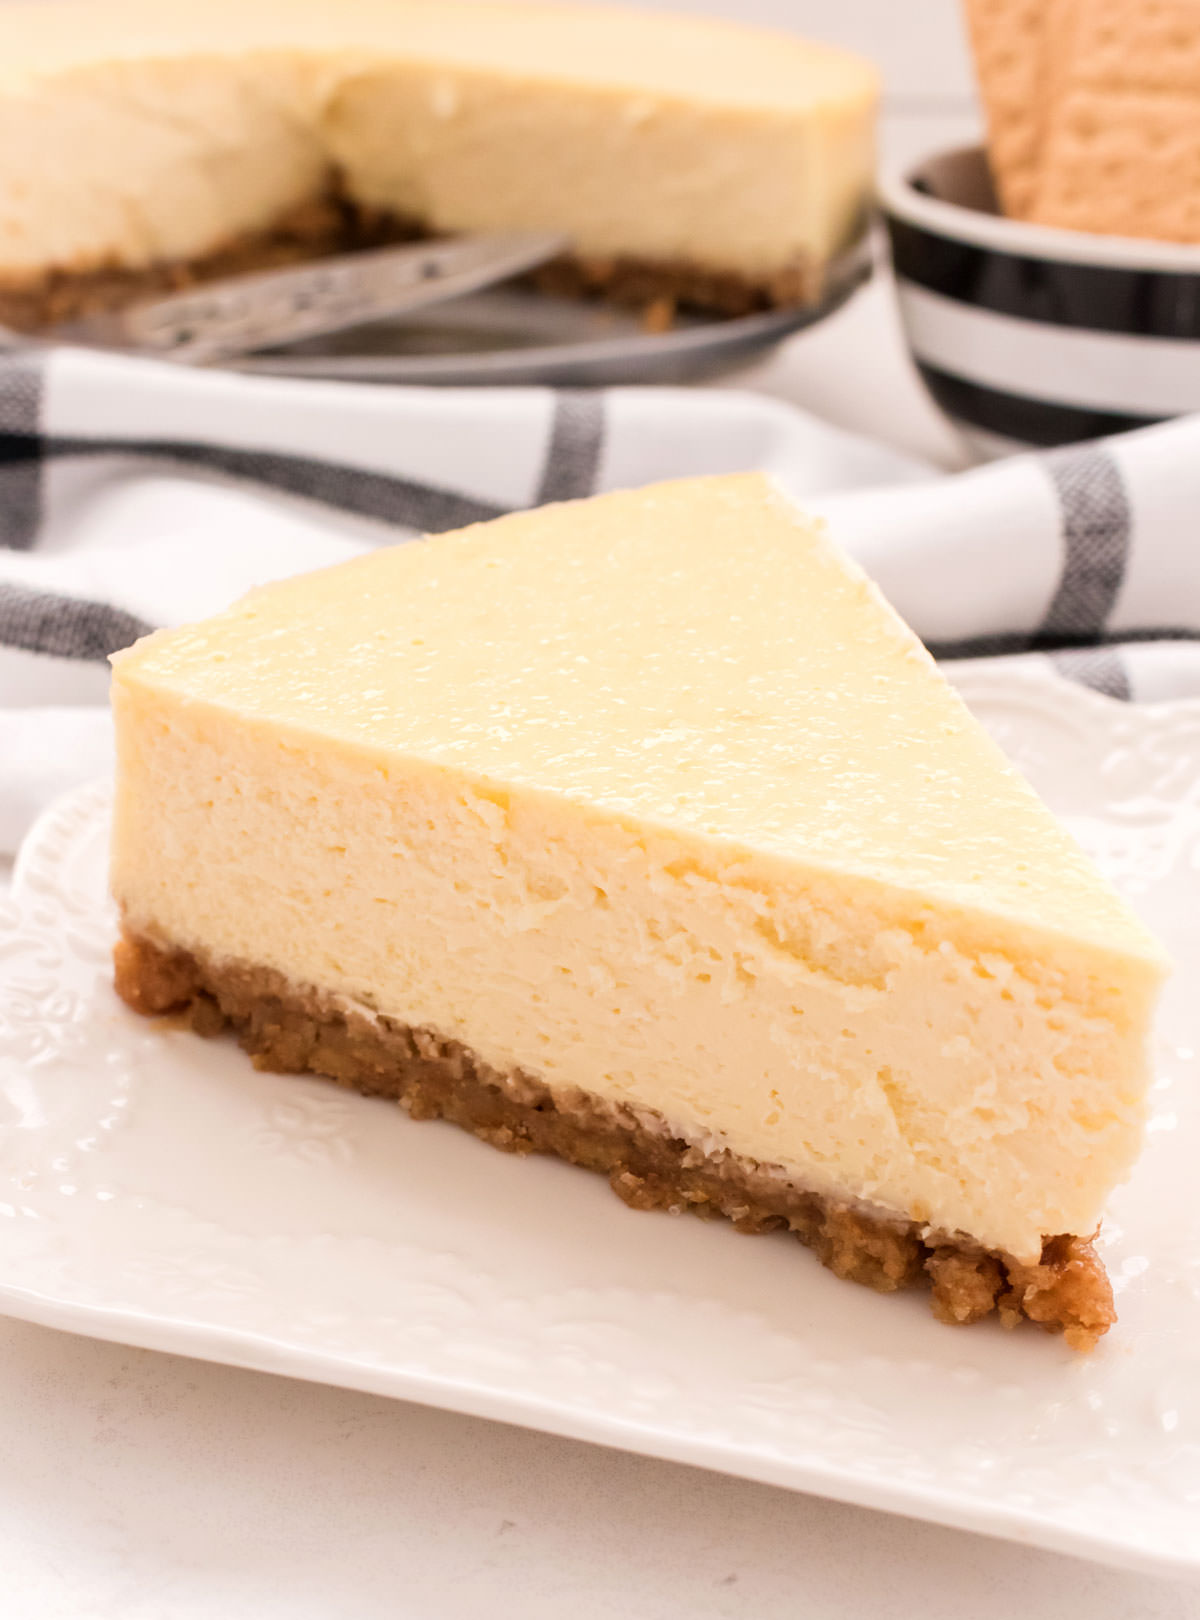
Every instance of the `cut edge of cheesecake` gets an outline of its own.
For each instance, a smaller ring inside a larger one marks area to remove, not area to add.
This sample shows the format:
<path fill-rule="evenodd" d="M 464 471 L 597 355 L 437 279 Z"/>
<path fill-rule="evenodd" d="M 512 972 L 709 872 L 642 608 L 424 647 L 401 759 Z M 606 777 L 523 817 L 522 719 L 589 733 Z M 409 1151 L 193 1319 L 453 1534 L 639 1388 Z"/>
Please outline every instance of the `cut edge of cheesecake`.
<path fill-rule="evenodd" d="M 870 132 L 878 90 L 874 69 L 849 53 L 778 34 L 781 46 L 827 62 L 837 90 L 812 94 L 808 133 L 757 30 L 703 19 L 641 17 L 618 8 L 564 8 L 598 31 L 642 28 L 664 64 L 662 75 L 626 68 L 610 84 L 590 79 L 586 60 L 573 69 L 591 121 L 567 130 L 577 166 L 611 129 L 614 152 L 597 152 L 597 164 L 629 168 L 629 134 L 664 117 L 680 119 L 679 137 L 647 162 L 667 181 L 621 229 L 612 229 L 611 205 L 559 220 L 554 202 L 543 209 L 518 173 L 510 219 L 494 202 L 501 173 L 475 202 L 464 202 L 467 170 L 479 160 L 480 128 L 456 134 L 457 98 L 487 79 L 488 52 L 496 52 L 497 128 L 529 123 L 519 99 L 575 84 L 561 38 L 525 71 L 483 6 L 459 0 L 461 47 L 452 30 L 422 19 L 419 3 L 397 6 L 394 24 L 368 0 L 347 9 L 341 33 L 313 3 L 292 9 L 263 0 L 214 12 L 219 31 L 200 5 L 183 6 L 167 25 L 156 8 L 128 0 L 79 12 L 79 43 L 38 17 L 1 18 L 0 123 L 13 152 L 13 175 L 0 171 L 0 259 L 7 241 L 16 256 L 0 265 L 0 323 L 21 331 L 110 310 L 177 287 L 363 245 L 476 230 L 562 229 L 577 245 L 533 278 L 545 290 L 641 307 L 693 307 L 726 316 L 812 303 L 821 296 L 827 259 L 862 227 L 870 181 Z M 417 162 L 430 131 L 404 134 L 413 151 L 400 162 L 401 138 L 376 126 L 390 117 L 387 74 L 399 74 L 397 96 L 430 103 L 433 130 L 447 129 L 445 164 L 455 171 L 425 182 Z M 708 216 L 723 198 L 735 197 L 736 228 L 706 228 L 678 175 L 680 153 L 707 131 L 719 146 Z M 719 57 L 723 38 L 735 56 L 760 57 L 766 80 L 760 130 L 748 133 L 753 96 L 724 90 L 705 59 Z M 45 210 L 35 209 L 40 153 L 60 144 L 77 151 L 96 125 L 94 168 L 73 181 L 67 157 L 53 166 Z M 556 38 L 565 25 L 558 7 L 511 6 L 522 39 L 545 24 Z M 807 243 L 786 189 L 787 176 L 805 177 L 818 248 Z M 234 143 L 257 135 L 254 174 L 239 174 Z M 677 208 L 681 229 L 645 230 L 642 221 Z M 703 88 L 690 108 L 684 89 L 691 69 L 671 63 L 693 63 Z M 204 71 L 194 82 L 181 73 L 191 51 Z M 128 177 L 116 171 L 127 147 L 135 159 Z M 517 163 L 526 131 L 505 161 Z M 29 253 L 45 228 L 47 250 Z M 787 216 L 787 230 L 766 222 Z"/>
<path fill-rule="evenodd" d="M 417 240 L 426 235 L 417 223 L 397 216 L 379 217 L 350 203 L 332 180 L 323 191 L 289 208 L 261 228 L 224 241 L 203 254 L 192 258 L 164 258 L 147 265 L 129 267 L 112 260 L 74 267 L 55 265 L 44 270 L 0 274 L 0 326 L 29 334 L 68 322 L 116 312 L 143 301 L 166 296 L 208 282 L 308 262 L 332 255 Z"/>
<path fill-rule="evenodd" d="M 618 1197 L 632 1209 L 727 1219 L 744 1235 L 789 1231 L 836 1276 L 886 1294 L 924 1285 L 937 1320 L 964 1327 L 994 1316 L 1008 1330 L 1026 1320 L 1088 1353 L 1117 1320 L 1111 1284 L 1089 1237 L 1065 1234 L 1046 1238 L 1034 1263 L 983 1247 L 964 1234 L 939 1231 L 868 1203 L 814 1192 L 781 1168 L 681 1137 L 662 1116 L 646 1108 L 623 1107 L 578 1090 L 560 1091 L 525 1070 L 493 1070 L 461 1043 L 429 1029 L 418 1029 L 258 966 L 214 958 L 158 943 L 125 926 L 114 949 L 114 985 L 130 1009 L 210 1038 L 231 1031 L 259 1070 L 284 1074 L 313 1074 L 370 1097 L 399 1102 L 411 1119 L 451 1122 L 495 1148 L 519 1155 L 542 1154 L 603 1174 Z"/>
<path fill-rule="evenodd" d="M 0 277 L 0 327 L 30 335 L 69 322 L 115 313 L 145 301 L 224 279 L 378 247 L 438 239 L 439 235 L 411 216 L 362 207 L 349 200 L 335 172 L 324 189 L 262 228 L 228 240 L 195 258 L 162 259 L 145 266 L 127 267 L 111 261 L 84 268 L 60 268 Z M 553 296 L 606 303 L 644 314 L 653 331 L 672 321 L 677 310 L 690 310 L 729 319 L 776 310 L 808 307 L 817 304 L 826 290 L 825 267 L 801 255 L 768 276 L 756 278 L 696 262 L 645 259 L 629 255 L 600 256 L 560 254 L 517 279 Z"/>

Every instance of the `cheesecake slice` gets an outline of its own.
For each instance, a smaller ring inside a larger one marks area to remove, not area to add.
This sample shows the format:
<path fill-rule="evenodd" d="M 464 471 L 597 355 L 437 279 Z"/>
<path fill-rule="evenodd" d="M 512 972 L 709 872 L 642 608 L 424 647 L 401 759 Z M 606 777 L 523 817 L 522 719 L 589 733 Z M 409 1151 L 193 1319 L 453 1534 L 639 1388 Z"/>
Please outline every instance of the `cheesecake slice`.
<path fill-rule="evenodd" d="M 888 1291 L 924 1279 L 943 1320 L 1028 1316 L 1085 1347 L 1113 1321 L 1111 1293 L 1089 1240 L 1141 1142 L 1150 1017 L 1165 966 L 1159 948 L 993 744 L 866 577 L 764 477 L 741 475 L 673 483 L 518 514 L 265 587 L 214 619 L 150 636 L 113 660 L 119 769 L 111 881 L 123 918 L 116 987 L 138 1012 L 185 1011 L 203 1034 L 231 1023 L 261 1068 L 315 1072 L 520 1152 L 548 1152 L 606 1173 L 629 1204 L 722 1213 L 747 1231 L 789 1227 L 838 1273 Z"/>
<path fill-rule="evenodd" d="M 193 279 L 408 235 L 546 228 L 566 234 L 571 252 L 550 274 L 554 285 L 644 301 L 657 297 L 731 313 L 816 299 L 828 261 L 858 230 L 871 183 L 877 74 L 856 56 L 786 34 L 712 21 L 605 8 L 434 0 L 64 0 L 52 6 L 0 6 L 0 323 L 28 330 Z"/>

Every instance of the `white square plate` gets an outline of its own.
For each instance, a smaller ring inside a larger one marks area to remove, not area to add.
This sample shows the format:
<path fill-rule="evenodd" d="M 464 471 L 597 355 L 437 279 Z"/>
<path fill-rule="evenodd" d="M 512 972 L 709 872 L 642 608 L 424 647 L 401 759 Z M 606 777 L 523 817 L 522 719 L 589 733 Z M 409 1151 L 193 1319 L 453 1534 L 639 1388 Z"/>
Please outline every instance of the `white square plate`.
<path fill-rule="evenodd" d="M 786 1235 L 748 1239 L 723 1226 L 629 1211 L 599 1179 L 551 1161 L 512 1159 L 447 1126 L 413 1124 L 395 1105 L 355 1098 L 319 1081 L 257 1074 L 234 1045 L 161 1030 L 124 1010 L 109 987 L 112 916 L 105 896 L 106 790 L 92 787 L 50 811 L 28 840 L 0 918 L 0 1310 L 78 1332 L 414 1399 L 1162 1573 L 1200 1570 L 1200 1213 L 1194 1193 L 1200 1142 L 1194 1051 L 1200 1047 L 1200 703 L 1139 709 L 1113 703 L 1027 670 L 959 671 L 970 703 L 1170 947 L 1179 966 L 1162 1015 L 1151 1135 L 1134 1179 L 1115 1196 L 1102 1242 L 1122 1320 L 1090 1358 L 1034 1330 L 950 1329 L 933 1322 L 922 1294 L 884 1298 L 836 1280 Z"/>

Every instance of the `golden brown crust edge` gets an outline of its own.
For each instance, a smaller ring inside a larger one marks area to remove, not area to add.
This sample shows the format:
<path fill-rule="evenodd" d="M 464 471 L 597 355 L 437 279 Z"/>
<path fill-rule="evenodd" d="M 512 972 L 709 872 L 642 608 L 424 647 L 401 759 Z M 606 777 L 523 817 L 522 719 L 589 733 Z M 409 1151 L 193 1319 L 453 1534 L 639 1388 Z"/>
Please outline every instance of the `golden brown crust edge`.
<path fill-rule="evenodd" d="M 104 265 L 69 270 L 57 269 L 0 285 L 0 326 L 22 333 L 42 332 L 65 322 L 117 311 L 134 303 L 234 275 L 315 260 L 326 255 L 422 239 L 430 235 L 417 220 L 365 210 L 334 193 L 301 205 L 263 232 L 249 233 L 193 260 L 166 262 L 135 269 Z M 600 300 L 643 312 L 649 330 L 662 330 L 670 326 L 677 309 L 692 309 L 730 318 L 777 308 L 815 304 L 822 291 L 818 268 L 800 263 L 757 281 L 729 272 L 708 269 L 682 261 L 657 263 L 626 257 L 569 257 L 557 259 L 532 272 L 528 279 L 543 291 L 562 296 Z"/>
<path fill-rule="evenodd" d="M 226 277 L 316 260 L 326 255 L 417 239 L 422 233 L 414 223 L 394 216 L 371 215 L 332 193 L 297 206 L 261 232 L 249 232 L 196 259 L 162 262 L 138 268 L 101 264 L 76 269 L 52 268 L 41 274 L 0 283 L 0 325 L 19 332 L 36 332 L 86 317 L 114 312 L 140 301 L 163 296 Z"/>
<path fill-rule="evenodd" d="M 887 1292 L 926 1282 L 935 1316 L 949 1324 L 969 1324 L 995 1313 L 1008 1328 L 1025 1318 L 1062 1335 L 1073 1348 L 1088 1351 L 1116 1319 L 1108 1278 L 1089 1241 L 1067 1234 L 1046 1240 L 1040 1262 L 1029 1266 L 961 1239 L 926 1241 L 916 1225 L 880 1217 L 799 1189 L 752 1162 L 727 1154 L 709 1156 L 623 1109 L 578 1092 L 557 1093 L 523 1071 L 501 1076 L 460 1044 L 420 1029 L 342 1009 L 316 991 L 297 988 L 269 969 L 206 959 L 158 945 L 127 930 L 114 951 L 116 990 L 129 1007 L 147 1016 L 177 1014 L 198 1034 L 215 1035 L 230 1024 L 260 1070 L 321 1075 L 368 1095 L 396 1099 L 414 1119 L 445 1118 L 507 1152 L 546 1153 L 607 1175 L 614 1190 L 630 1207 L 723 1216 L 745 1233 L 790 1229 L 835 1275 Z"/>

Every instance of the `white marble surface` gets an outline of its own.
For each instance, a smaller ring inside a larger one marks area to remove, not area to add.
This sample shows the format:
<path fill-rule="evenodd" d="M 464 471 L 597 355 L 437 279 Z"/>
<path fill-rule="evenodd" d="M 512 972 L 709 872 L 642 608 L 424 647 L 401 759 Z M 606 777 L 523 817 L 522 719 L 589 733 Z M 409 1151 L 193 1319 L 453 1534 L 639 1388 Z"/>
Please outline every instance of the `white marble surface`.
<path fill-rule="evenodd" d="M 260 1620 L 501 1620 L 594 1620 L 617 1615 L 647 1620 L 796 1620 L 963 1620 L 1089 1616 L 1091 1620 L 1185 1620 L 1200 1613 L 1200 1591 L 678 1467 L 399 1403 L 97 1343 L 20 1324 L 0 1323 L 0 1614 L 15 1620 L 225 1620 L 244 1615 Z"/>

